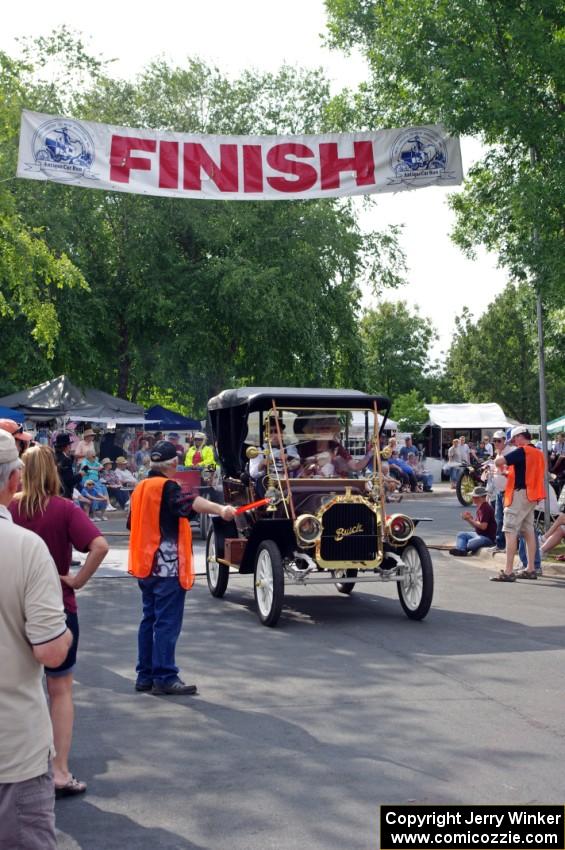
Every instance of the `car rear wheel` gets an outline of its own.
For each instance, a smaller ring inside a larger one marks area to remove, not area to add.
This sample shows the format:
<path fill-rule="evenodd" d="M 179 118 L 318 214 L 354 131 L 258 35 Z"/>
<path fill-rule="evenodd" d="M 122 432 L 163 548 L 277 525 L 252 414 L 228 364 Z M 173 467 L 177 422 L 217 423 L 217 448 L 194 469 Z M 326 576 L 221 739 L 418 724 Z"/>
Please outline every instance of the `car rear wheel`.
<path fill-rule="evenodd" d="M 266 540 L 262 542 L 258 548 L 255 561 L 254 582 L 254 594 L 260 620 L 266 626 L 275 626 L 280 616 L 284 598 L 284 574 L 281 553 L 275 542 Z"/>
<path fill-rule="evenodd" d="M 223 597 L 227 589 L 229 578 L 229 567 L 223 564 L 218 563 L 216 556 L 216 549 L 214 528 L 210 527 L 207 540 L 206 551 L 206 573 L 208 585 L 211 595 L 217 598 Z"/>
<path fill-rule="evenodd" d="M 355 582 L 344 582 L 336 581 L 336 587 L 339 592 L 347 595 L 351 594 L 355 586 Z M 350 569 L 333 571 L 333 576 L 337 579 L 345 577 L 350 578 L 355 578 L 358 574 L 358 570 L 354 568 Z"/>
<path fill-rule="evenodd" d="M 401 556 L 404 563 L 402 579 L 397 582 L 397 586 L 400 602 L 405 613 L 410 619 L 421 620 L 426 616 L 430 608 L 433 596 L 434 583 L 432 562 L 427 546 L 421 538 L 413 537 L 405 548 L 401 551 Z"/>
<path fill-rule="evenodd" d="M 469 472 L 465 470 L 460 475 L 456 484 L 456 494 L 459 501 L 464 507 L 468 507 L 472 505 L 472 494 L 475 484 Z"/>
<path fill-rule="evenodd" d="M 201 539 L 207 540 L 208 534 L 210 529 L 211 523 L 210 515 L 203 513 L 199 513 L 199 526 Z"/>

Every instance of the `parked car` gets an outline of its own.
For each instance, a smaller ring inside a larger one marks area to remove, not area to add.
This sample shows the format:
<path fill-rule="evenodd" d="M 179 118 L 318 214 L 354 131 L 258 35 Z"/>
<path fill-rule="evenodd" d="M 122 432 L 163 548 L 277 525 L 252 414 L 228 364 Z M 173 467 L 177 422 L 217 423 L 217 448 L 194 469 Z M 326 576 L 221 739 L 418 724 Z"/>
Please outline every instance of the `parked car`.
<path fill-rule="evenodd" d="M 358 582 L 396 582 L 401 608 L 410 619 L 424 619 L 431 605 L 434 585 L 432 560 L 425 542 L 414 533 L 418 520 L 399 513 L 387 515 L 384 490 L 381 485 L 378 413 L 382 416 L 380 430 L 384 427 L 390 407 L 389 398 L 354 391 L 300 388 L 250 388 L 227 389 L 209 401 L 208 412 L 221 470 L 225 502 L 237 506 L 240 514 L 229 524 L 214 518 L 207 542 L 206 565 L 208 587 L 213 597 L 223 598 L 232 574 L 251 575 L 259 619 L 266 626 L 275 626 L 282 611 L 286 586 L 334 584 L 340 593 L 350 594 Z M 367 456 L 352 458 L 344 449 L 353 410 L 364 412 Z"/>

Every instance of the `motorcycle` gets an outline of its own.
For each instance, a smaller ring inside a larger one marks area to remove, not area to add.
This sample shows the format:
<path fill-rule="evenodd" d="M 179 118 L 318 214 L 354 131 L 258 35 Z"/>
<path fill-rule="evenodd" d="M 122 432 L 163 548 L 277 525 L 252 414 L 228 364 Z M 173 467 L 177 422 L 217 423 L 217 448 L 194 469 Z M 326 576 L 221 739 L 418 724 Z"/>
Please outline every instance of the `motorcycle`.
<path fill-rule="evenodd" d="M 477 486 L 483 486 L 494 492 L 494 486 L 492 482 L 492 478 L 493 472 L 488 462 L 484 463 L 472 457 L 469 465 L 463 465 L 456 483 L 456 494 L 460 504 L 464 507 L 470 507 L 472 504 L 472 491 Z"/>

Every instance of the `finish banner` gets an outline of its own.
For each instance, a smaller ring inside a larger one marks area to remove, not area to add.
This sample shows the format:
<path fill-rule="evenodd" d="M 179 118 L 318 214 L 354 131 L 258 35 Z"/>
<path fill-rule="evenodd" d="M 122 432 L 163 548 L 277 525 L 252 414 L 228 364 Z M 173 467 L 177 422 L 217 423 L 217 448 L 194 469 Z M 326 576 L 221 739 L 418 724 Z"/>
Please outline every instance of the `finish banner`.
<path fill-rule="evenodd" d="M 199 199 L 250 200 L 305 199 L 401 191 L 432 186 L 452 186 L 460 184 L 463 179 L 459 138 L 450 136 L 438 125 L 353 133 L 294 136 L 224 136 L 167 132 L 145 129 L 132 129 L 42 114 L 24 110 L 22 114 L 17 177 L 53 181 L 84 187 L 160 196 Z"/>

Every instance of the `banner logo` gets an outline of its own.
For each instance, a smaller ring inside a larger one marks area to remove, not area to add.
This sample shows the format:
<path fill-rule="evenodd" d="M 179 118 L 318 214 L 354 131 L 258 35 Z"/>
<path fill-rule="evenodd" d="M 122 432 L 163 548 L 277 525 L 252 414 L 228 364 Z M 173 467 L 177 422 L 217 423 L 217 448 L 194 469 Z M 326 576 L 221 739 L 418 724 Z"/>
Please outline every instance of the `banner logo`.
<path fill-rule="evenodd" d="M 56 119 L 44 123 L 34 132 L 31 145 L 35 165 L 27 164 L 28 169 L 41 171 L 50 179 L 65 182 L 69 182 L 85 177 L 97 179 L 90 171 L 95 159 L 95 153 L 94 144 L 90 135 L 78 121 Z"/>
<path fill-rule="evenodd" d="M 447 147 L 444 140 L 440 134 L 428 128 L 421 128 L 416 131 L 414 129 L 405 131 L 398 136 L 391 147 L 390 165 L 395 177 L 388 180 L 389 185 L 402 184 L 411 188 L 429 186 L 445 180 L 451 180 L 454 175 L 454 171 L 448 172 L 448 156 Z"/>

